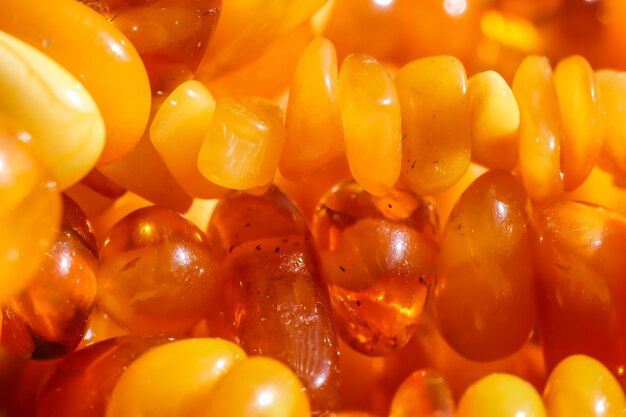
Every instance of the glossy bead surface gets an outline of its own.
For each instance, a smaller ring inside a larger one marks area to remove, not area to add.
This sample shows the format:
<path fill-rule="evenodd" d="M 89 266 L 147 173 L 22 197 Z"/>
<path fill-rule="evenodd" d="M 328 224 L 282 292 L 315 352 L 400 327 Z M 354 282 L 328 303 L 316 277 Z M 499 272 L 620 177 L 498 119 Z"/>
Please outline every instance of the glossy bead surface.
<path fill-rule="evenodd" d="M 104 312 L 121 325 L 135 332 L 180 331 L 189 329 L 203 318 L 212 302 L 221 271 L 213 250 L 200 230 L 188 220 L 178 213 L 158 207 L 149 207 L 135 211 L 113 226 L 101 250 L 101 269 L 98 278 L 98 303 Z"/>
<path fill-rule="evenodd" d="M 454 414 L 454 404 L 450 390 L 443 376 L 436 371 L 432 370 L 420 370 L 413 373 L 403 381 L 396 391 L 391 404 L 390 417 L 452 417 Z"/>
<path fill-rule="evenodd" d="M 601 70 L 596 72 L 597 82 L 606 114 L 605 124 L 605 132 L 600 164 L 602 167 L 615 175 L 626 176 L 626 148 L 624 139 L 626 136 L 626 119 L 624 115 L 626 111 L 626 72 L 610 70 Z"/>
<path fill-rule="evenodd" d="M 441 252 L 438 262 L 438 278 L 433 293 L 432 303 L 443 337 L 462 355 L 474 360 L 488 361 L 502 358 L 515 352 L 528 340 L 535 324 L 532 242 L 525 207 L 527 203 L 526 193 L 518 180 L 509 173 L 502 171 L 490 171 L 473 182 L 463 194 L 453 210 L 444 231 L 441 243 Z"/>

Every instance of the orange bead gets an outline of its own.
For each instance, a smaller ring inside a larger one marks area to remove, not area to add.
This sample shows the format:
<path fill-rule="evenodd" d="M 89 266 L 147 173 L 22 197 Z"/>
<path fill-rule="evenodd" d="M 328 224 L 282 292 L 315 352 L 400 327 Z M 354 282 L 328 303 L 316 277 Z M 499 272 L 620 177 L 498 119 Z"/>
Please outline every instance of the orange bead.
<path fill-rule="evenodd" d="M 421 370 L 415 372 L 405 379 L 398 388 L 392 401 L 390 413 L 390 417 L 452 417 L 454 413 L 454 403 L 452 399 L 451 393 L 445 380 L 441 374 L 433 370 Z"/>
<path fill-rule="evenodd" d="M 337 61 L 335 49 L 331 42 L 323 38 L 317 38 L 310 43 L 301 55 L 292 82 L 286 116 L 287 138 L 280 162 L 281 174 L 295 180 L 311 176 L 343 152 L 342 120 L 339 111 L 339 95 Z"/>
<path fill-rule="evenodd" d="M 221 270 L 213 251 L 203 233 L 193 224 L 178 213 L 158 207 L 149 207 L 135 211 L 113 226 L 101 250 L 101 267 L 98 279 L 98 305 L 113 320 L 134 332 L 178 332 L 190 329 L 205 316 L 214 297 Z"/>
<path fill-rule="evenodd" d="M 421 195 L 430 195 L 443 191 L 456 183 L 467 170 L 470 160 L 471 149 L 470 118 L 467 91 L 467 77 L 463 65 L 458 59 L 448 56 L 437 56 L 413 61 L 400 69 L 395 79 L 402 110 L 402 182 L 413 191 Z"/>
<path fill-rule="evenodd" d="M 454 349 L 469 359 L 485 361 L 500 359 L 519 350 L 529 338 L 535 324 L 535 312 L 533 290 L 533 267 L 532 244 L 526 211 L 527 197 L 522 185 L 509 173 L 502 171 L 491 171 L 475 180 L 463 194 L 451 214 L 441 241 L 441 251 L 438 263 L 438 277 L 432 296 L 432 303 L 442 335 Z"/>
<path fill-rule="evenodd" d="M 148 120 L 150 105 L 150 88 L 146 71 L 140 58 L 130 41 L 102 16 L 75 0 L 30 0 L 19 2 L 1 0 L 0 5 L 0 29 L 21 39 L 39 49 L 58 62 L 80 81 L 92 96 L 103 116 L 106 130 L 106 143 L 99 164 L 110 162 L 120 158 L 131 150 L 139 140 Z"/>
<path fill-rule="evenodd" d="M 615 175 L 622 176 L 626 176 L 626 143 L 624 139 L 626 136 L 626 125 L 624 112 L 626 112 L 626 72 L 622 72 L 610 70 L 602 70 L 596 72 L 597 81 L 606 114 L 606 123 L 603 147 L 602 148 L 600 166 Z"/>
<path fill-rule="evenodd" d="M 400 106 L 396 89 L 391 78 L 378 61 L 367 55 L 354 54 L 347 57 L 342 64 L 339 74 L 339 99 L 344 135 L 345 150 L 350 169 L 356 181 L 368 192 L 378 196 L 384 195 L 393 187 L 399 178 L 402 150 L 400 122 Z"/>

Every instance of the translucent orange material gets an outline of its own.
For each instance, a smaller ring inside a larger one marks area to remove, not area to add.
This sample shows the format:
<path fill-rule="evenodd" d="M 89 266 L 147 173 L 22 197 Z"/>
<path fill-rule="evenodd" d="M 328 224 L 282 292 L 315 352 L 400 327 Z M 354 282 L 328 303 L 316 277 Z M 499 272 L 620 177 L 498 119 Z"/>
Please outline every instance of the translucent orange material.
<path fill-rule="evenodd" d="M 513 416 L 540 417 L 546 417 L 547 415 L 541 396 L 537 392 L 529 383 L 518 377 L 507 374 L 496 373 L 479 380 L 468 389 L 459 402 L 456 417 L 508 417 Z"/>
<path fill-rule="evenodd" d="M 81 340 L 86 329 L 87 321 L 95 304 L 96 292 L 96 277 L 99 266 L 97 246 L 94 234 L 84 214 L 72 200 L 64 196 L 63 201 L 63 222 L 52 247 L 46 251 L 46 256 L 34 278 L 24 291 L 12 298 L 9 305 L 24 323 L 28 330 L 22 336 L 33 340 L 33 352 L 19 352 L 39 359 L 47 359 L 65 355 L 73 351 Z"/>
<path fill-rule="evenodd" d="M 95 101 L 103 116 L 106 130 L 106 144 L 100 159 L 100 165 L 118 159 L 130 151 L 139 140 L 148 120 L 150 105 L 150 88 L 146 71 L 140 58 L 130 41 L 104 18 L 86 6 L 74 0 L 30 0 L 17 2 L 10 0 L 1 0 L 0 5 L 0 30 L 10 33 L 37 48 L 59 63 L 83 84 Z"/>
<path fill-rule="evenodd" d="M 441 374 L 433 370 L 419 370 L 407 377 L 398 388 L 392 401 L 389 417 L 452 417 L 454 414 L 454 404 L 450 390 L 445 380 Z"/>
<path fill-rule="evenodd" d="M 75 352 L 62 360 L 39 394 L 37 400 L 37 417 L 53 417 L 57 416 L 74 417 L 101 417 L 105 416 L 108 400 L 115 385 L 119 378 L 128 366 L 137 358 L 145 352 L 155 347 L 172 341 L 164 336 L 123 336 L 98 343 Z"/>
<path fill-rule="evenodd" d="M 278 106 L 268 100 L 256 98 L 233 99 L 218 99 L 213 117 L 200 151 L 197 162 L 201 173 L 210 181 L 221 186 L 234 189 L 243 190 L 269 186 L 275 176 L 286 136 L 282 112 Z"/>
<path fill-rule="evenodd" d="M 502 358 L 519 350 L 529 338 L 535 324 L 535 311 L 533 289 L 533 267 L 532 244 L 526 211 L 527 197 L 521 183 L 508 172 L 500 171 L 490 171 L 473 182 L 464 193 L 451 213 L 441 241 L 441 252 L 438 262 L 438 278 L 433 293 L 432 303 L 442 335 L 456 351 L 473 360 L 490 361 Z"/>
<path fill-rule="evenodd" d="M 626 399 L 621 386 L 607 368 L 598 361 L 585 355 L 573 355 L 560 362 L 552 372 L 547 382 L 544 392 L 544 399 L 548 413 L 552 417 L 563 417 L 576 415 L 582 417 L 623 416 L 626 409 Z"/>
<path fill-rule="evenodd" d="M 111 393 L 105 417 L 147 416 L 156 417 L 169 417 L 183 415 L 203 416 L 206 408 L 211 406 L 211 394 L 216 385 L 240 362 L 246 359 L 246 354 L 236 344 L 220 339 L 201 338 L 181 340 L 156 347 L 132 362 L 120 377 Z M 230 404 L 238 403 L 243 399 L 238 399 Z"/>
<path fill-rule="evenodd" d="M 449 56 L 437 56 L 413 61 L 400 69 L 395 78 L 402 110 L 402 182 L 412 190 L 421 195 L 431 195 L 447 189 L 459 180 L 468 168 L 471 151 L 470 118 L 467 91 L 467 78 L 463 64 L 456 58 Z"/>
<path fill-rule="evenodd" d="M 6 301 L 26 286 L 44 258 L 44 253 L 54 241 L 61 217 L 61 203 L 59 195 L 46 168 L 29 147 L 16 139 L 16 135 L 2 128 L 0 132 L 0 202 L 0 244 L 0 302 Z"/>
<path fill-rule="evenodd" d="M 626 177 L 626 132 L 626 72 L 622 72 L 610 70 L 602 70 L 596 72 L 597 81 L 606 116 L 606 126 L 603 146 L 602 148 L 600 165 L 615 175 L 622 177 Z"/>
<path fill-rule="evenodd" d="M 561 174 L 561 151 L 563 130 L 559 105 L 553 74 L 547 58 L 535 56 L 530 56 L 524 60 L 516 72 L 512 87 L 520 109 L 519 154 L 519 171 L 529 197 L 535 200 L 545 200 L 556 197 L 563 191 L 563 182 Z"/>
<path fill-rule="evenodd" d="M 434 205 L 411 193 L 394 189 L 384 197 L 374 197 L 353 181 L 336 186 L 320 202 L 314 220 L 314 233 L 321 252 L 322 269 L 329 286 L 338 332 L 347 343 L 359 352 L 370 355 L 385 355 L 405 345 L 412 335 L 423 309 L 430 282 L 434 281 L 437 250 L 436 236 L 439 231 Z"/>
<path fill-rule="evenodd" d="M 340 109 L 343 123 L 345 150 L 350 169 L 356 181 L 368 192 L 378 196 L 384 195 L 394 186 L 399 177 L 402 151 L 400 120 L 400 106 L 395 86 L 391 78 L 380 63 L 370 56 L 358 54 L 347 56 L 342 65 L 339 73 Z"/>
<path fill-rule="evenodd" d="M 167 166 L 173 176 L 184 190 L 193 197 L 206 198 L 215 198 L 224 194 L 227 190 L 214 184 L 203 177 L 198 168 L 197 163 L 198 157 L 204 138 L 211 123 L 215 107 L 215 100 L 207 89 L 200 82 L 193 80 L 180 84 L 167 98 L 157 112 L 151 124 L 149 133 L 152 144 Z"/>
<path fill-rule="evenodd" d="M 239 192 L 228 193 L 216 207 L 209 226 L 209 234 L 213 242 L 219 243 L 223 251 L 225 280 L 220 292 L 218 314 L 209 315 L 210 328 L 216 329 L 216 336 L 234 338 L 248 353 L 269 356 L 279 360 L 291 367 L 306 387 L 314 411 L 319 412 L 333 409 L 338 399 L 338 354 L 336 338 L 331 319 L 330 302 L 326 287 L 321 278 L 318 257 L 304 220 L 293 204 L 273 186 L 266 194 L 256 197 Z"/>
<path fill-rule="evenodd" d="M 471 77 L 468 84 L 469 103 L 471 116 L 472 160 L 492 169 L 512 170 L 516 165 L 518 158 L 518 133 L 520 118 L 518 105 L 511 89 L 501 75 L 493 71 L 484 71 Z"/>
<path fill-rule="evenodd" d="M 135 332 L 179 332 L 189 329 L 202 319 L 207 312 L 213 299 L 221 272 L 215 255 L 204 234 L 194 225 L 178 213 L 158 207 L 149 207 L 135 211 L 113 226 L 101 250 L 101 269 L 98 278 L 98 305 L 108 316 L 119 324 Z"/>
<path fill-rule="evenodd" d="M 331 42 L 323 38 L 317 38 L 310 43 L 300 57 L 290 89 L 286 118 L 287 139 L 280 161 L 280 173 L 290 179 L 296 180 L 311 176 L 343 152 L 343 133 L 342 120 L 339 111 L 339 93 L 336 52 Z"/>
<path fill-rule="evenodd" d="M 622 278 L 626 273 L 626 261 L 623 255 L 623 242 L 626 237 L 626 218 L 600 207 L 568 201 L 552 204 L 539 216 L 536 227 L 537 239 L 536 257 L 539 268 L 538 291 L 539 323 L 546 364 L 549 370 L 570 354 L 582 353 L 599 359 L 619 379 L 622 386 L 626 386 L 624 371 L 626 364 L 626 354 L 621 347 L 626 341 L 626 310 L 622 301 L 626 296 L 626 283 Z"/>
<path fill-rule="evenodd" d="M 216 384 L 210 395 L 206 400 L 206 408 L 197 416 L 202 417 L 219 417 L 223 416 L 240 417 L 309 417 L 311 413 L 309 402 L 302 384 L 296 375 L 285 365 L 271 358 L 259 357 L 253 357 L 235 364 Z"/>
<path fill-rule="evenodd" d="M 554 72 L 554 81 L 562 116 L 563 138 L 561 148 L 561 170 L 563 174 L 564 187 L 567 191 L 575 189 L 586 179 L 597 160 L 601 151 L 605 127 L 605 111 L 595 75 L 591 67 L 585 58 L 577 55 L 562 59 L 557 65 Z"/>

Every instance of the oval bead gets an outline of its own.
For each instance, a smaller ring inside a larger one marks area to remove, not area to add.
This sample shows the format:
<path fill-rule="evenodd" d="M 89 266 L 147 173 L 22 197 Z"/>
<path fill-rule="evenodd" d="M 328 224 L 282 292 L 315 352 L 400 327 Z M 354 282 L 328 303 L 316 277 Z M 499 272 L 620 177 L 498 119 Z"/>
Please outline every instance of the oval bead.
<path fill-rule="evenodd" d="M 596 76 L 605 112 L 606 121 L 604 138 L 599 165 L 614 175 L 622 177 L 626 177 L 626 79 L 626 72 L 610 70 L 601 70 L 596 72 Z"/>
<path fill-rule="evenodd" d="M 454 404 L 451 392 L 443 376 L 436 371 L 432 370 L 418 370 L 411 374 L 401 383 L 393 397 L 391 404 L 389 417 L 453 417 L 454 413 Z"/>

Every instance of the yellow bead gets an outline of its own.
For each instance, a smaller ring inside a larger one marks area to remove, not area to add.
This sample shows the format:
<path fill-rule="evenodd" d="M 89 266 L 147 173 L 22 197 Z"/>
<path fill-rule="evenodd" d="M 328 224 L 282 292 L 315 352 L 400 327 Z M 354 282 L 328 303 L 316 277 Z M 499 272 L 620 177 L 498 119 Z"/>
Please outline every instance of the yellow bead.
<path fill-rule="evenodd" d="M 342 64 L 339 75 L 340 106 L 343 123 L 345 150 L 350 169 L 355 179 L 365 190 L 374 195 L 381 196 L 385 194 L 392 188 L 399 178 L 402 153 L 400 107 L 396 90 L 393 81 L 382 65 L 368 55 L 354 54 L 347 57 Z"/>
<path fill-rule="evenodd" d="M 603 147 L 601 153 L 601 165 L 615 175 L 626 176 L 626 72 L 622 72 L 610 70 L 602 70 L 596 72 L 597 81 L 599 86 L 601 97 L 606 113 L 606 126 Z"/>
<path fill-rule="evenodd" d="M 519 377 L 507 374 L 491 374 L 481 379 L 469 387 L 460 400 L 455 417 L 546 417 L 546 411 L 542 399 L 533 386 Z"/>
<path fill-rule="evenodd" d="M 603 142 L 605 123 L 605 116 L 597 81 L 594 73 L 588 62 L 582 56 L 571 56 L 560 61 L 557 65 L 554 72 L 554 80 L 562 117 L 563 129 L 563 140 L 561 146 L 561 169 L 563 176 L 565 190 L 569 191 L 578 187 L 587 177 L 598 159 Z"/>
<path fill-rule="evenodd" d="M 553 370 L 546 384 L 544 392 L 544 398 L 549 417 L 568 417 L 572 416 L 583 417 L 626 416 L 626 401 L 623 390 L 616 379 L 604 365 L 595 359 L 584 355 L 573 355 L 560 362 Z"/>
<path fill-rule="evenodd" d="M 104 121 L 96 104 L 80 82 L 58 64 L 36 49 L 18 39 L 0 31 L 0 112 L 12 119 L 32 135 L 31 143 L 33 147 L 52 172 L 61 189 L 67 188 L 81 179 L 94 167 L 103 149 L 105 141 Z"/>
<path fill-rule="evenodd" d="M 286 116 L 287 141 L 280 162 L 280 170 L 282 175 L 289 179 L 298 180 L 312 175 L 342 153 L 343 147 L 342 121 L 339 109 L 337 63 L 335 48 L 331 42 L 323 38 L 317 38 L 308 45 L 298 62 L 291 86 Z"/>
<path fill-rule="evenodd" d="M 562 132 L 561 117 L 552 70 L 546 57 L 530 56 L 524 60 L 516 72 L 513 83 L 513 89 L 520 111 L 519 152 L 519 169 L 526 189 L 530 197 L 535 200 L 546 200 L 554 197 L 561 193 L 563 189 L 560 167 Z"/>
<path fill-rule="evenodd" d="M 422 195 L 430 195 L 441 192 L 455 184 L 462 177 L 469 165 L 471 153 L 470 118 L 467 93 L 467 77 L 462 63 L 456 58 L 449 56 L 436 56 L 416 60 L 404 66 L 397 74 L 395 80 L 398 90 L 402 112 L 403 154 L 402 159 L 402 181 L 415 192 Z"/>
<path fill-rule="evenodd" d="M 270 185 L 275 175 L 286 135 L 281 110 L 269 100 L 258 98 L 246 98 L 240 99 L 224 98 L 217 101 L 213 118 L 201 148 L 198 160 L 198 167 L 203 176 L 212 182 L 224 187 L 241 190 L 246 190 Z"/>
<path fill-rule="evenodd" d="M 472 151 L 472 160 L 492 169 L 498 169 L 513 170 L 518 159 L 518 133 L 520 118 L 518 105 L 511 89 L 501 75 L 493 71 L 485 71 L 471 77 L 468 84 L 471 119 Z"/>
<path fill-rule="evenodd" d="M 114 388 L 107 408 L 106 417 L 141 417 L 145 416 L 158 417 L 197 416 L 208 404 L 208 399 L 217 382 L 237 364 L 246 358 L 244 351 L 233 343 L 219 339 L 187 339 L 166 344 L 153 349 L 136 359 L 121 376 Z"/>
<path fill-rule="evenodd" d="M 215 107 L 215 100 L 209 91 L 199 81 L 191 80 L 181 84 L 171 93 L 158 110 L 150 127 L 150 138 L 154 147 L 160 155 L 174 177 L 184 190 L 192 196 L 206 199 L 219 197 L 224 194 L 226 190 L 212 183 L 202 176 L 197 166 L 197 160 L 203 140 L 210 125 Z"/>

